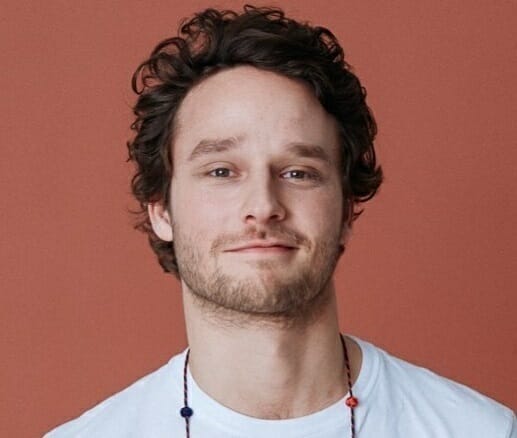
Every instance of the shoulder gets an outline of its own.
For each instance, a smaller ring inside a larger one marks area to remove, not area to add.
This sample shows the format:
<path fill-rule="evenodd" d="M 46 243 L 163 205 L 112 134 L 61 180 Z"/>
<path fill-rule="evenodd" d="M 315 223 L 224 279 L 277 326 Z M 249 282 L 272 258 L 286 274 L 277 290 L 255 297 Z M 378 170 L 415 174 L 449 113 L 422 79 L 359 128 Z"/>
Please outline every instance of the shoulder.
<path fill-rule="evenodd" d="M 154 418 L 173 403 L 169 398 L 171 394 L 178 394 L 175 386 L 178 382 L 171 376 L 179 363 L 181 353 L 171 358 L 169 362 L 158 369 L 144 376 L 119 392 L 104 400 L 88 410 L 78 417 L 59 426 L 46 434 L 43 438 L 86 437 L 121 437 L 138 436 L 138 431 L 148 430 L 148 423 L 152 423 Z"/>
<path fill-rule="evenodd" d="M 452 436 L 491 436 L 503 438 L 514 437 L 510 433 L 513 424 L 515 428 L 515 414 L 512 410 L 495 400 L 461 383 L 440 375 L 427 368 L 414 364 L 394 356 L 386 351 L 367 342 L 359 340 L 362 349 L 367 349 L 369 356 L 377 356 L 378 368 L 375 379 L 375 397 L 379 400 L 396 400 L 394 404 L 396 410 L 403 417 L 411 416 L 418 421 L 429 422 L 444 430 L 458 430 L 457 435 Z M 465 434 L 465 430 L 472 431 L 471 435 Z"/>

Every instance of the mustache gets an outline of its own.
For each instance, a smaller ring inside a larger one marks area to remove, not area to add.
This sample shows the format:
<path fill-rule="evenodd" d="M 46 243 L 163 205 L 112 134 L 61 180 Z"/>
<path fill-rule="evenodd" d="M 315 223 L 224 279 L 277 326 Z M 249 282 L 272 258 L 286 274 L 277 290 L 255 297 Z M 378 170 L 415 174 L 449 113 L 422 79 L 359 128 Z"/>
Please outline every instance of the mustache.
<path fill-rule="evenodd" d="M 218 236 L 212 243 L 210 251 L 213 255 L 219 250 L 226 247 L 246 243 L 253 240 L 281 240 L 293 246 L 304 246 L 311 247 L 311 241 L 304 235 L 294 230 L 284 226 L 271 228 L 260 228 L 256 226 L 251 226 L 244 231 L 244 233 L 228 233 Z"/>

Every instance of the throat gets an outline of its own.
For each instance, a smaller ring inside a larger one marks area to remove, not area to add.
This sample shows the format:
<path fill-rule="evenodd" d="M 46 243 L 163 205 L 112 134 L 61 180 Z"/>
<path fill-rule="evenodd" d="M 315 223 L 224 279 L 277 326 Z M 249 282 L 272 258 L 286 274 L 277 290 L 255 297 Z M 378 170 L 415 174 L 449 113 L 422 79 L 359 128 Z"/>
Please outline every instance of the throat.
<path fill-rule="evenodd" d="M 292 368 L 290 373 L 260 373 L 268 367 L 263 365 L 253 369 L 235 369 L 228 380 L 218 379 L 198 382 L 195 376 L 195 366 L 193 376 L 199 386 L 207 395 L 220 404 L 241 414 L 258 419 L 277 420 L 296 418 L 309 415 L 325 409 L 343 399 L 349 390 L 349 386 L 343 349 L 339 347 L 339 357 L 327 362 L 317 363 L 312 372 L 304 372 L 303 368 Z M 350 338 L 344 337 L 349 360 L 352 388 L 357 379 L 362 360 L 360 347 Z"/>

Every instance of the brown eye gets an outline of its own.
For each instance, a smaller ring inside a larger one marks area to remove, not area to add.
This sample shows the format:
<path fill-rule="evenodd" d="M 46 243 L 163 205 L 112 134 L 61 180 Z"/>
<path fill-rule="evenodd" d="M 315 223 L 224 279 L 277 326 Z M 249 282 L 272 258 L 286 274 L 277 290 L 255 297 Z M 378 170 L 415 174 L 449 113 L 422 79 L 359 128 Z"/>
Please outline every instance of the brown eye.
<path fill-rule="evenodd" d="M 306 176 L 306 172 L 297 170 L 288 172 L 289 173 L 296 179 L 304 179 L 304 176 Z"/>
<path fill-rule="evenodd" d="M 291 170 L 286 172 L 285 171 L 284 175 L 290 174 L 292 179 L 305 180 L 309 180 L 318 179 L 318 175 L 317 174 L 302 170 Z"/>
<path fill-rule="evenodd" d="M 229 169 L 225 168 L 217 168 L 209 172 L 209 175 L 217 177 L 228 177 L 231 171 Z"/>

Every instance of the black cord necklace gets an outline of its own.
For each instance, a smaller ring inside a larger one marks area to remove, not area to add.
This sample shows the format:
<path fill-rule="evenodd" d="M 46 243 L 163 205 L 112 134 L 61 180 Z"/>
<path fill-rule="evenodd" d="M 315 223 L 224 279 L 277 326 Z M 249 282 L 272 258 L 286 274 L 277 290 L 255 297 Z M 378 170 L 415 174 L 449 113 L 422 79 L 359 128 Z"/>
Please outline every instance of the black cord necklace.
<path fill-rule="evenodd" d="M 346 344 L 343 336 L 340 332 L 340 337 L 342 345 L 346 368 L 349 393 L 349 397 L 345 400 L 345 404 L 350 408 L 351 420 L 351 437 L 355 438 L 355 424 L 354 409 L 358 404 L 358 399 L 353 396 L 351 378 L 348 354 Z M 193 414 L 193 410 L 188 405 L 187 371 L 190 349 L 188 349 L 185 357 L 183 378 L 184 398 L 184 406 L 180 410 L 180 415 L 185 418 L 186 430 L 186 438 L 190 438 L 190 419 Z"/>

